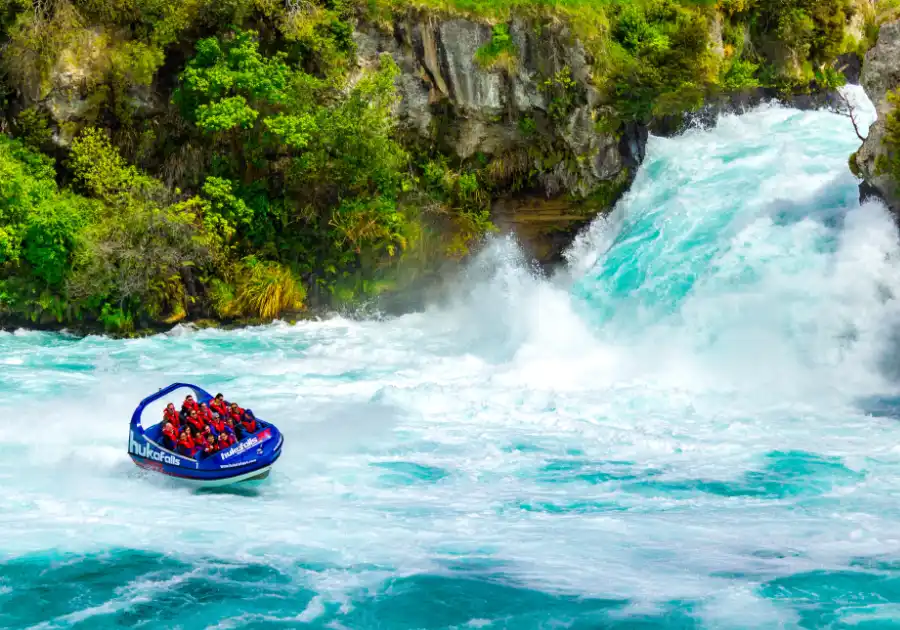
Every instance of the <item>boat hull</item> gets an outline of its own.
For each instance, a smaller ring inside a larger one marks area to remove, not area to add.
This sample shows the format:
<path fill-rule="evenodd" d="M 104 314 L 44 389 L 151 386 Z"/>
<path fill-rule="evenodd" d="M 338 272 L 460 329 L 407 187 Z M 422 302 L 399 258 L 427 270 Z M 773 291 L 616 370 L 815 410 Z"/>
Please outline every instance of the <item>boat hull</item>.
<path fill-rule="evenodd" d="M 275 462 L 266 465 L 255 469 L 237 473 L 229 477 L 207 478 L 194 477 L 193 475 L 185 475 L 165 469 L 159 466 L 158 462 L 131 454 L 131 458 L 138 467 L 173 478 L 192 486 L 203 488 L 218 488 L 251 481 L 261 481 L 267 478 L 272 471 L 272 466 Z"/>
<path fill-rule="evenodd" d="M 232 476 L 203 478 L 188 474 L 183 474 L 183 471 L 173 471 L 153 460 L 131 454 L 131 458 L 137 466 L 145 470 L 160 473 L 166 476 L 196 487 L 219 487 L 247 482 L 260 481 L 269 477 L 274 461 L 261 467 L 246 471 L 236 471 Z"/>

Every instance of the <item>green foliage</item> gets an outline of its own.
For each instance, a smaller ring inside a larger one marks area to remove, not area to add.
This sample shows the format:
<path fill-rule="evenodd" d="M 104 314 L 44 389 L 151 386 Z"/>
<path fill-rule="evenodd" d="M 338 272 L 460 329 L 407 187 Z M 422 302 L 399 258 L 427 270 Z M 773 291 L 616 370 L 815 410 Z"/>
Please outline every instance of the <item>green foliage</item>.
<path fill-rule="evenodd" d="M 47 146 L 52 138 L 52 132 L 49 127 L 46 115 L 34 107 L 29 107 L 20 112 L 15 119 L 16 136 L 28 147 L 37 150 Z"/>
<path fill-rule="evenodd" d="M 104 304 L 98 317 L 98 321 L 102 324 L 103 328 L 108 331 L 121 333 L 126 332 L 130 332 L 134 330 L 134 321 L 132 315 L 121 308 L 108 304 Z"/>
<path fill-rule="evenodd" d="M 119 332 L 130 330 L 136 320 L 184 310 L 186 298 L 181 278 L 193 269 L 208 266 L 211 260 L 207 239 L 198 227 L 199 221 L 190 204 L 163 205 L 162 186 L 126 163 L 101 133 L 89 129 L 72 145 L 71 164 L 76 180 L 96 201 L 57 188 L 52 161 L 0 135 L 0 281 L 5 309 L 32 319 L 44 311 L 61 320 L 86 314 L 105 327 Z"/>
<path fill-rule="evenodd" d="M 188 119 L 192 119 L 202 131 L 209 133 L 229 131 L 238 127 L 250 129 L 259 116 L 259 107 L 278 104 L 286 99 L 285 90 L 288 84 L 289 72 L 282 53 L 268 59 L 259 52 L 255 31 L 237 32 L 232 37 L 222 41 L 216 38 L 209 38 L 199 41 L 196 46 L 197 54 L 188 64 L 181 76 L 181 86 L 175 93 L 175 100 L 180 104 Z"/>
<path fill-rule="evenodd" d="M 736 59 L 728 68 L 721 80 L 721 84 L 724 89 L 730 91 L 737 91 L 759 87 L 760 83 L 756 75 L 759 65 L 752 62 L 739 59 Z"/>
<path fill-rule="evenodd" d="M 271 319 L 286 311 L 292 311 L 302 308 L 306 295 L 302 285 L 288 268 L 271 261 L 260 261 L 253 257 L 248 257 L 239 264 L 237 274 L 238 278 L 237 289 L 233 304 L 229 310 L 243 315 Z"/>
<path fill-rule="evenodd" d="M 775 66 L 780 74 L 796 81 L 807 81 L 812 78 L 810 68 L 818 68 L 830 64 L 843 50 L 845 29 L 851 7 L 847 0 L 758 0 L 749 7 L 753 11 L 749 18 L 751 30 L 757 40 L 764 44 L 760 48 L 764 60 Z"/>
<path fill-rule="evenodd" d="M 397 98 L 393 82 L 400 71 L 389 55 L 383 55 L 378 68 L 359 77 L 352 85 L 334 79 L 320 78 L 287 65 L 284 54 L 264 55 L 252 33 L 239 32 L 224 38 L 202 40 L 197 46 L 197 56 L 188 63 L 176 93 L 176 101 L 199 134 L 221 137 L 215 174 L 207 178 L 200 197 L 203 231 L 221 243 L 216 249 L 227 254 L 271 257 L 265 264 L 289 264 L 303 273 L 305 280 L 327 290 L 337 278 L 364 263 L 374 272 L 382 260 L 397 257 L 407 244 L 405 215 L 398 210 L 408 167 L 408 156 L 394 137 L 393 107 Z M 254 313 L 243 296 L 239 273 L 232 280 L 219 282 L 212 298 L 217 312 Z M 265 277 L 276 277 L 271 266 Z"/>
<path fill-rule="evenodd" d="M 571 77 L 571 69 L 567 66 L 562 69 L 539 85 L 539 89 L 549 95 L 550 99 L 548 111 L 551 117 L 557 120 L 562 120 L 567 117 L 575 103 L 578 93 L 578 83 Z"/>
<path fill-rule="evenodd" d="M 162 314 L 184 309 L 181 278 L 190 276 L 193 269 L 206 267 L 211 261 L 209 249 L 196 227 L 196 216 L 178 205 L 161 209 L 149 204 L 135 203 L 120 210 L 116 220 L 105 220 L 92 225 L 82 236 L 67 287 L 69 295 L 90 305 L 111 304 L 129 313 L 154 319 Z"/>
<path fill-rule="evenodd" d="M 845 76 L 839 71 L 831 67 L 826 67 L 821 70 L 817 70 L 814 75 L 817 83 L 822 87 L 826 89 L 835 90 L 845 85 L 847 81 Z"/>
<path fill-rule="evenodd" d="M 885 132 L 883 140 L 883 144 L 887 151 L 877 159 L 876 166 L 877 175 L 887 175 L 895 182 L 900 182 L 900 89 L 887 92 L 887 101 L 892 107 L 885 119 Z"/>
<path fill-rule="evenodd" d="M 148 189 L 157 185 L 151 179 L 141 175 L 135 167 L 128 164 L 112 146 L 104 133 L 96 128 L 88 128 L 73 142 L 69 158 L 69 166 L 78 182 L 87 193 L 109 203 L 121 203 L 137 189 Z"/>
<path fill-rule="evenodd" d="M 64 282 L 72 263 L 80 234 L 97 213 L 95 204 L 57 188 L 52 161 L 15 141 L 0 136 L 0 309 L 17 312 L 34 321 L 40 317 L 50 315 L 61 321 L 66 315 L 67 309 L 62 295 Z"/>
<path fill-rule="evenodd" d="M 287 41 L 295 43 L 298 51 L 305 59 L 307 69 L 315 69 L 323 75 L 337 78 L 344 74 L 350 67 L 356 48 L 352 35 L 353 29 L 351 25 L 354 14 L 353 2 L 341 0 L 332 0 L 327 2 L 285 3 L 290 7 L 281 18 L 281 29 Z"/>
<path fill-rule="evenodd" d="M 203 224 L 207 233 L 220 236 L 224 244 L 232 238 L 236 232 L 237 228 L 245 228 L 252 225 L 254 215 L 253 211 L 244 200 L 234 194 L 233 190 L 234 186 L 232 181 L 217 177 L 208 177 L 201 191 L 206 202 L 203 207 Z"/>
<path fill-rule="evenodd" d="M 610 79 L 612 95 L 618 116 L 625 120 L 646 120 L 652 116 L 693 109 L 701 105 L 706 87 L 712 83 L 716 64 L 709 50 L 707 20 L 703 13 L 685 7 L 670 0 L 652 0 L 646 4 L 628 3 L 617 5 L 611 53 L 614 63 Z"/>
<path fill-rule="evenodd" d="M 525 136 L 533 136 L 537 131 L 537 125 L 533 117 L 529 116 L 524 116 L 519 120 L 518 125 L 519 131 Z"/>
<path fill-rule="evenodd" d="M 491 41 L 477 50 L 475 60 L 482 66 L 486 68 L 504 68 L 510 73 L 514 71 L 516 63 L 517 49 L 510 35 L 507 24 L 498 24 L 493 27 Z"/>
<path fill-rule="evenodd" d="M 670 41 L 668 36 L 664 31 L 661 23 L 650 23 L 643 7 L 633 4 L 624 6 L 618 18 L 614 32 L 614 36 L 624 48 L 633 54 L 638 55 L 658 54 L 668 51 L 670 47 Z M 659 11 L 654 12 L 664 19 L 668 16 Z"/>

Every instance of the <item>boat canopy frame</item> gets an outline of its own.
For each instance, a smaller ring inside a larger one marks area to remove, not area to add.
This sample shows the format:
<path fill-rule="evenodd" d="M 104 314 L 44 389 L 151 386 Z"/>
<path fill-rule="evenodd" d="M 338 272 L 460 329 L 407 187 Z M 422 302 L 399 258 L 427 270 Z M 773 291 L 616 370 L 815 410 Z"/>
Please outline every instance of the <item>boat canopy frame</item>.
<path fill-rule="evenodd" d="M 131 421 L 131 426 L 138 429 L 143 433 L 144 428 L 141 422 L 142 414 L 145 408 L 156 401 L 179 389 L 186 388 L 191 389 L 197 397 L 198 404 L 207 402 L 214 397 L 198 386 L 186 383 L 174 383 L 143 399 L 139 404 L 133 413 Z"/>

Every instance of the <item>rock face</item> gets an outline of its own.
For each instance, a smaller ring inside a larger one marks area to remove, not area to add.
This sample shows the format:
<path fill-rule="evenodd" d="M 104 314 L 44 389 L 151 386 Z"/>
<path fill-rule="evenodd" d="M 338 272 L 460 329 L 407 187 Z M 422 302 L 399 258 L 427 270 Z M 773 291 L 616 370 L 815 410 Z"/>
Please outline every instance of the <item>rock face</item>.
<path fill-rule="evenodd" d="M 19 82 L 23 106 L 37 106 L 43 108 L 56 130 L 53 139 L 57 146 L 66 147 L 81 128 L 94 123 L 113 91 L 113 60 L 118 45 L 126 40 L 120 34 L 117 38 L 103 27 L 96 26 L 91 28 L 75 29 L 69 32 L 67 44 L 61 48 L 45 76 L 22 77 Z M 155 93 L 149 84 L 133 83 L 124 86 L 116 96 L 122 109 L 127 107 L 134 118 L 161 112 L 160 94 Z"/>
<path fill-rule="evenodd" d="M 360 66 L 373 67 L 382 53 L 390 54 L 403 72 L 396 83 L 401 97 L 397 112 L 404 128 L 419 141 L 437 146 L 462 160 L 487 159 L 499 179 L 529 178 L 527 189 L 499 200 L 493 210 L 494 220 L 517 233 L 540 262 L 554 262 L 570 239 L 560 237 L 586 224 L 602 207 L 580 201 L 600 192 L 609 205 L 616 200 L 609 193 L 623 191 L 643 159 L 648 131 L 634 126 L 615 133 L 599 130 L 595 115 L 600 95 L 592 84 L 592 70 L 586 51 L 564 23 L 534 23 L 515 17 L 507 28 L 510 41 L 504 63 L 491 64 L 479 58 L 479 51 L 491 44 L 493 33 L 491 25 L 464 18 L 409 10 L 388 24 L 358 23 L 355 35 Z"/>
<path fill-rule="evenodd" d="M 894 212 L 900 211 L 900 192 L 896 182 L 879 168 L 879 161 L 889 156 L 890 151 L 885 142 L 885 121 L 894 108 L 888 101 L 887 96 L 889 92 L 900 87 L 900 20 L 881 26 L 877 44 L 867 54 L 864 61 L 861 77 L 861 83 L 871 101 L 875 104 L 878 118 L 872 126 L 864 143 L 855 156 L 855 160 L 858 171 L 864 182 L 860 189 L 863 198 L 873 195 L 881 197 Z"/>

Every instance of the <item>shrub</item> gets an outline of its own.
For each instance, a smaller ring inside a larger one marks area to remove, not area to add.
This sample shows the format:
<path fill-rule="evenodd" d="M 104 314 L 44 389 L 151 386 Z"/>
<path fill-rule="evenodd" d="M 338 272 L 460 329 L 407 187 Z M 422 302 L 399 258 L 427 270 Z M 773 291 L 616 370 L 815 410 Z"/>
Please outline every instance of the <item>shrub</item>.
<path fill-rule="evenodd" d="M 482 66 L 486 68 L 503 68 L 509 73 L 514 72 L 517 61 L 517 49 L 510 35 L 507 24 L 498 24 L 493 27 L 491 41 L 476 51 L 475 60 Z"/>
<path fill-rule="evenodd" d="M 243 315 L 272 319 L 284 312 L 302 308 L 306 293 L 303 287 L 288 268 L 272 261 L 259 261 L 251 257 L 243 260 L 238 273 L 238 284 L 233 309 Z"/>

